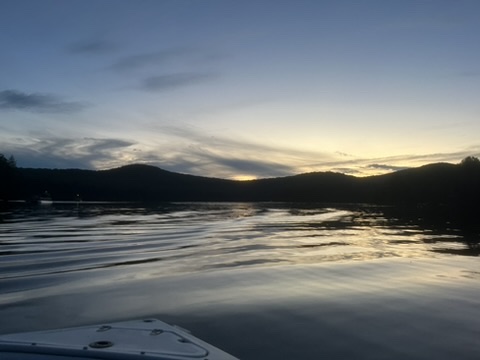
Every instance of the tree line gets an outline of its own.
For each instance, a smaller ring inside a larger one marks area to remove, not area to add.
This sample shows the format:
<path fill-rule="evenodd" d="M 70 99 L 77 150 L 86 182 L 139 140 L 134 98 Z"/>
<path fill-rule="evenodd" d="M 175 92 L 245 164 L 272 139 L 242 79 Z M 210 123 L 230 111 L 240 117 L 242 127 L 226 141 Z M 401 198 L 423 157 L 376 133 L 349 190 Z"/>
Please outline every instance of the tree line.
<path fill-rule="evenodd" d="M 73 201 L 80 197 L 85 201 L 126 201 L 149 202 L 174 201 L 265 201 L 306 202 L 364 202 L 388 204 L 410 203 L 455 204 L 461 207 L 473 207 L 476 212 L 480 199 L 480 160 L 472 156 L 465 158 L 458 164 L 437 163 L 399 171 L 383 175 L 360 178 L 343 174 L 330 172 L 317 172 L 284 177 L 244 181 L 237 181 L 181 174 L 146 165 L 131 165 L 109 170 L 51 169 L 18 168 L 13 155 L 8 158 L 0 154 L 0 199 L 7 200 L 15 199 L 28 200 L 49 191 L 54 201 L 66 200 Z"/>
<path fill-rule="evenodd" d="M 14 198 L 15 189 L 17 188 L 19 179 L 18 176 L 16 160 L 12 154 L 8 158 L 2 154 L 0 154 L 0 201 L 5 200 L 9 200 Z"/>

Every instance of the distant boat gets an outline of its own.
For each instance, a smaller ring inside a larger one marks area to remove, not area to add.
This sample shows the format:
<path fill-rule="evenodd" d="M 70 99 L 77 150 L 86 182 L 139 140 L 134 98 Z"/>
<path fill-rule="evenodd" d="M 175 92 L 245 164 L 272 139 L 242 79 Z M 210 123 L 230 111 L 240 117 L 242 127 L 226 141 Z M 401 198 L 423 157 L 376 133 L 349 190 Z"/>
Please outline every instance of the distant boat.
<path fill-rule="evenodd" d="M 185 330 L 165 323 L 156 319 L 141 320 L 82 327 L 45 331 L 0 335 L 0 359 L 5 360 L 17 360 L 21 359 L 36 360 L 75 359 L 90 360 L 115 359 L 164 360 L 239 360 L 231 355 L 195 337 Z"/>
<path fill-rule="evenodd" d="M 41 195 L 36 195 L 26 201 L 31 204 L 49 205 L 53 203 L 52 197 L 51 196 L 48 191 L 46 191 Z"/>
<path fill-rule="evenodd" d="M 48 191 L 45 191 L 44 194 L 39 197 L 39 203 L 42 205 L 49 205 L 53 203 L 52 197 L 51 196 Z"/>
<path fill-rule="evenodd" d="M 41 198 L 39 201 L 40 204 L 43 205 L 49 205 L 53 203 L 53 200 L 50 198 Z"/>

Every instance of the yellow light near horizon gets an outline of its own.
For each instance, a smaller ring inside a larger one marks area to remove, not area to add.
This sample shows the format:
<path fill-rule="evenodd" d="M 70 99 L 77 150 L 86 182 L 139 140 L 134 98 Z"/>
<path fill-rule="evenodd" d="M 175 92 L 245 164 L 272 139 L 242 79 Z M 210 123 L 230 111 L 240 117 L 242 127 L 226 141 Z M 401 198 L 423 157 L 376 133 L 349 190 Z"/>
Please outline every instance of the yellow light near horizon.
<path fill-rule="evenodd" d="M 256 180 L 257 178 L 256 176 L 248 175 L 235 175 L 231 177 L 231 180 L 242 181 Z"/>

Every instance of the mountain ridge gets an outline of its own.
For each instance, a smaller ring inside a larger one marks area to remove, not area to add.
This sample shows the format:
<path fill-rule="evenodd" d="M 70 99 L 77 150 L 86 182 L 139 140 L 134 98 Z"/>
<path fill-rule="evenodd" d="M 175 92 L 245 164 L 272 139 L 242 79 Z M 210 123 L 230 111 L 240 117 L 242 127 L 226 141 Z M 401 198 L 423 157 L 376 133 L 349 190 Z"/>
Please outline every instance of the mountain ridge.
<path fill-rule="evenodd" d="M 6 198 L 28 199 L 48 191 L 54 200 L 73 200 L 79 196 L 84 200 L 124 201 L 276 201 L 329 202 L 418 203 L 422 202 L 435 203 L 460 203 L 480 200 L 480 163 L 477 161 L 458 164 L 435 163 L 413 168 L 405 169 L 386 174 L 366 177 L 358 177 L 335 172 L 313 172 L 281 177 L 267 178 L 240 181 L 172 172 L 155 166 L 143 164 L 132 164 L 105 170 L 15 168 L 15 181 L 11 181 Z"/>

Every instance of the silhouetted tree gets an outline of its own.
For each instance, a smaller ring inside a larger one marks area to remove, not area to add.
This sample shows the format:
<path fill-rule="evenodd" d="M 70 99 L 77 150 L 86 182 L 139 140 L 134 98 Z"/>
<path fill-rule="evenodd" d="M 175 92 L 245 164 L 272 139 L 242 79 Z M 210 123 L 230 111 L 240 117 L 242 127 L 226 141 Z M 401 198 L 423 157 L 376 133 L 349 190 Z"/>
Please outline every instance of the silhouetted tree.
<path fill-rule="evenodd" d="M 7 161 L 8 165 L 12 168 L 16 168 L 17 166 L 16 161 L 13 155 L 11 155 L 8 159 Z"/>
<path fill-rule="evenodd" d="M 2 166 L 7 165 L 8 162 L 6 158 L 3 154 L 0 154 L 0 166 L 4 167 Z"/>
<path fill-rule="evenodd" d="M 16 168 L 16 162 L 12 154 L 8 159 L 2 154 L 0 154 L 0 172 L 1 170 L 3 175 L 3 171 L 10 170 Z"/>
<path fill-rule="evenodd" d="M 479 167 L 480 165 L 480 160 L 476 157 L 472 156 L 468 156 L 461 161 L 461 165 L 465 167 Z"/>
<path fill-rule="evenodd" d="M 469 156 L 461 161 L 459 179 L 458 194 L 459 204 L 461 204 L 462 214 L 463 217 L 471 222 L 474 217 L 474 222 L 478 223 L 478 204 L 480 201 L 480 160 L 473 156 Z"/>
<path fill-rule="evenodd" d="M 12 154 L 8 159 L 2 154 L 0 154 L 0 200 L 8 200 L 12 198 L 15 192 L 16 176 L 17 175 L 16 162 Z"/>

